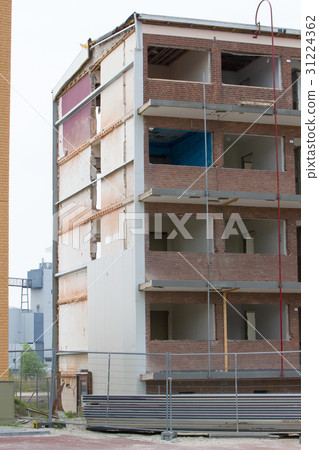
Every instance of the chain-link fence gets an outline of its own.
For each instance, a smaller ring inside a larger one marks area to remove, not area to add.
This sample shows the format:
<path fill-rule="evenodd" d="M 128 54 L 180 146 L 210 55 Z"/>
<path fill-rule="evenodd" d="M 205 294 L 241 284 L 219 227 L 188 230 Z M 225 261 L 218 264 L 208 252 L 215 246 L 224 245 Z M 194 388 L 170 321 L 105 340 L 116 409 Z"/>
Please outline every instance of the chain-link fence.
<path fill-rule="evenodd" d="M 19 379 L 15 376 L 11 375 L 9 379 L 14 380 L 15 399 L 19 400 L 15 403 L 20 403 L 20 401 L 30 409 L 47 410 L 48 412 L 49 408 L 50 384 L 51 380 L 49 376 L 45 377 L 39 377 L 27 374 L 26 374 L 23 379 Z"/>
<path fill-rule="evenodd" d="M 9 351 L 11 363 L 9 370 L 9 379 L 14 381 L 15 401 L 16 414 L 20 416 L 30 416 L 37 410 L 41 416 L 48 415 L 50 400 L 51 372 L 51 363 L 45 357 L 50 350 L 46 349 L 38 349 L 34 350 L 31 346 L 26 343 L 20 346 L 22 348 Z"/>

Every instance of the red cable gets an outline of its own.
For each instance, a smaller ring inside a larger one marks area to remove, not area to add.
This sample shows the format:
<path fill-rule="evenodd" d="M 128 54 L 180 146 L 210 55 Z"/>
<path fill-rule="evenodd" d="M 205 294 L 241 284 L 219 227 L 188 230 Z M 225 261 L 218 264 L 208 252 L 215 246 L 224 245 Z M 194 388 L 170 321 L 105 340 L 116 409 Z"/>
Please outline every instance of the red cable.
<path fill-rule="evenodd" d="M 276 168 L 277 188 L 278 230 L 278 246 L 279 244 L 278 253 L 279 286 L 280 308 L 280 331 L 281 353 L 281 376 L 283 376 L 283 360 L 282 356 L 283 348 L 283 341 L 282 318 L 282 280 L 281 257 L 281 246 L 280 207 L 280 193 L 279 170 L 278 141 L 277 120 L 276 92 L 275 79 L 275 66 L 274 45 L 273 22 L 272 6 L 269 0 L 262 0 L 258 5 L 255 17 L 255 24 L 259 26 L 258 35 L 260 32 L 260 23 L 257 23 L 257 17 L 259 8 L 261 4 L 265 1 L 269 4 L 270 8 L 271 20 L 272 49 L 273 82 L 274 104 L 275 130 L 276 156 Z"/>

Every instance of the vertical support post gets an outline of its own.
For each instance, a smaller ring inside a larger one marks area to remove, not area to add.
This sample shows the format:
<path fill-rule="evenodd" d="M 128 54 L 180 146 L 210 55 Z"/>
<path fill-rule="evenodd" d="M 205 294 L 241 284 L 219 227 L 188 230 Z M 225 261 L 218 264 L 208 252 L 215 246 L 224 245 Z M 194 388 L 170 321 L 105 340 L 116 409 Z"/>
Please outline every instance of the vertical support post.
<path fill-rule="evenodd" d="M 236 431 L 239 432 L 239 420 L 238 403 L 238 381 L 237 364 L 237 352 L 235 355 L 235 389 L 236 407 Z"/>
<path fill-rule="evenodd" d="M 23 367 L 23 361 L 24 351 L 21 356 L 20 362 L 21 360 L 20 367 L 20 398 L 19 413 L 19 417 L 21 417 L 21 412 L 22 404 L 21 406 L 22 398 L 22 385 Z"/>
<path fill-rule="evenodd" d="M 38 378 L 36 374 L 35 382 L 36 398 L 36 404 L 37 408 L 39 408 L 38 395 Z"/>
<path fill-rule="evenodd" d="M 52 151 L 52 215 L 53 219 L 52 252 L 52 356 L 51 371 L 53 366 L 56 366 L 56 353 L 58 346 L 58 332 L 57 323 L 58 313 L 57 309 L 58 289 L 58 281 L 55 275 L 58 271 L 58 251 L 57 247 L 58 239 L 58 207 L 57 203 L 59 198 L 58 189 L 58 165 L 57 161 L 58 157 L 58 129 L 54 126 L 58 118 L 57 101 L 53 101 L 53 114 L 52 121 L 53 119 Z M 55 383 L 52 384 L 52 378 L 51 376 L 50 399 L 55 397 Z"/>
<path fill-rule="evenodd" d="M 49 408 L 50 400 L 50 396 L 49 392 L 50 392 L 49 384 L 49 380 L 50 379 L 46 378 L 47 390 L 47 398 L 48 410 Z"/>
<path fill-rule="evenodd" d="M 144 118 L 138 113 L 138 109 L 143 103 L 143 35 L 142 24 L 137 13 L 134 13 L 136 44 L 134 52 L 134 141 L 134 212 L 144 214 L 144 203 L 139 201 L 138 194 L 144 191 L 144 152 L 140 151 L 144 144 Z M 146 328 L 145 317 L 145 293 L 135 288 L 136 319 L 135 318 L 136 336 L 136 352 L 146 353 L 146 347 L 145 332 Z M 137 233 L 133 235 L 134 241 L 135 275 L 135 280 L 136 284 L 145 282 L 145 236 Z M 140 371 L 145 371 L 147 366 L 144 366 Z"/>
<path fill-rule="evenodd" d="M 169 388 L 170 394 L 170 431 L 172 434 L 172 368 L 171 357 L 171 353 L 169 353 L 169 371 L 170 377 L 169 375 L 169 380 L 170 390 Z"/>
<path fill-rule="evenodd" d="M 106 422 L 108 425 L 109 411 L 109 402 L 110 384 L 110 374 L 111 358 L 111 354 L 108 354 L 108 371 L 107 388 L 107 413 Z"/>
<path fill-rule="evenodd" d="M 168 392 L 168 379 L 169 375 L 168 364 L 168 352 L 166 352 L 166 430 L 168 433 L 168 410 L 169 412 L 168 403 L 169 399 Z"/>
<path fill-rule="evenodd" d="M 273 104 L 274 112 L 275 136 L 276 154 L 276 170 L 277 192 L 277 200 L 278 222 L 278 272 L 279 292 L 280 314 L 280 334 L 281 356 L 281 376 L 284 376 L 283 357 L 282 353 L 283 351 L 283 335 L 282 312 L 282 273 L 281 250 L 281 233 L 280 198 L 280 188 L 279 165 L 278 142 L 277 115 L 276 83 L 275 81 L 276 77 L 275 68 L 274 40 L 273 19 L 273 15 L 271 2 L 269 0 L 261 0 L 257 8 L 255 16 L 255 23 L 258 27 L 258 33 L 254 36 L 256 39 L 260 31 L 260 22 L 257 22 L 258 12 L 261 5 L 264 1 L 268 3 L 270 8 L 271 26 L 271 34 L 272 56 L 273 87 L 273 96 L 274 100 Z"/>
<path fill-rule="evenodd" d="M 166 356 L 166 431 L 162 432 L 162 439 L 169 441 L 176 438 L 176 433 L 172 431 L 172 380 L 173 382 L 172 375 L 172 368 L 171 353 L 167 351 Z"/>
<path fill-rule="evenodd" d="M 52 356 L 51 378 L 50 387 L 49 407 L 49 423 L 53 422 L 52 421 L 53 412 L 53 408 L 55 396 L 55 384 L 56 364 L 56 347 L 53 347 Z"/>
<path fill-rule="evenodd" d="M 209 210 L 208 199 L 209 195 L 208 188 L 208 160 L 207 137 L 207 131 L 206 108 L 206 95 L 205 76 L 205 72 L 203 72 L 203 97 L 204 119 L 204 136 L 205 144 L 204 142 L 205 154 L 205 188 L 206 210 L 206 242 L 207 264 L 207 328 L 208 326 L 207 333 L 208 361 L 208 373 L 209 379 L 211 376 L 211 348 L 210 343 L 211 339 L 210 332 L 210 287 L 209 283 L 210 277 L 210 262 L 209 227 Z"/>
<path fill-rule="evenodd" d="M 225 372 L 228 372 L 228 338 L 227 319 L 227 309 L 226 292 L 223 292 L 223 319 L 224 339 L 224 368 Z"/>

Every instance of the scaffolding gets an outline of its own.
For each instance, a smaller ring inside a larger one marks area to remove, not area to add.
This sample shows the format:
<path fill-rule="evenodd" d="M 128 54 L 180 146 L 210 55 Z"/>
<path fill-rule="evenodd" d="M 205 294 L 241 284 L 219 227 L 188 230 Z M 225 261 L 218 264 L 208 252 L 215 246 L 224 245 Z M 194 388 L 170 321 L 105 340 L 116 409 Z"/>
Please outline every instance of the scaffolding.
<path fill-rule="evenodd" d="M 19 278 L 13 278 L 9 277 L 9 287 L 20 287 L 21 289 L 21 310 L 29 310 L 29 289 L 32 288 L 32 281 L 31 279 Z"/>

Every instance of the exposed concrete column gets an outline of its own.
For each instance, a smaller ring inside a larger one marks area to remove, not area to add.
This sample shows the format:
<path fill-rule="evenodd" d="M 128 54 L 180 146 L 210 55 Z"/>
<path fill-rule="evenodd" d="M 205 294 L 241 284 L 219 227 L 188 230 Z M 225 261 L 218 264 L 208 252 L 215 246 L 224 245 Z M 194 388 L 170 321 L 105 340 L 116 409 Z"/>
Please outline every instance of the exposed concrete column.
<path fill-rule="evenodd" d="M 143 40 L 142 25 L 135 14 L 136 47 L 134 53 L 134 147 L 134 209 L 136 213 L 144 213 L 144 203 L 140 202 L 138 196 L 144 192 L 144 125 L 143 116 L 138 114 L 138 108 L 143 105 L 143 90 L 144 86 L 143 77 Z M 139 284 L 145 282 L 145 236 L 142 234 L 136 234 L 134 237 L 135 241 L 134 245 L 135 255 L 135 289 L 136 311 L 136 352 L 146 352 L 145 324 L 145 293 L 139 291 Z"/>

